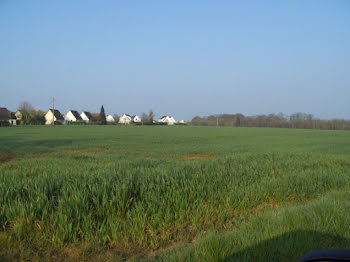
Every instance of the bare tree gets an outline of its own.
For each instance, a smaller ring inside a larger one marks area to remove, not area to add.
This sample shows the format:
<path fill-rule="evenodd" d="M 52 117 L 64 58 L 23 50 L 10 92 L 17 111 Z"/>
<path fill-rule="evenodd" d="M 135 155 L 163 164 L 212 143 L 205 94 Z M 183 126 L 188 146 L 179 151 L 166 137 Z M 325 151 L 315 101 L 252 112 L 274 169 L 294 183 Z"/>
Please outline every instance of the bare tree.
<path fill-rule="evenodd" d="M 18 109 L 18 110 L 26 112 L 30 112 L 35 110 L 35 109 L 31 103 L 26 101 L 23 101 L 19 104 Z"/>
<path fill-rule="evenodd" d="M 120 118 L 118 114 L 114 114 L 113 117 L 115 121 L 115 123 L 118 123 Z"/>
<path fill-rule="evenodd" d="M 148 115 L 148 121 L 151 125 L 153 123 L 154 119 L 154 113 L 152 109 L 150 109 Z"/>
<path fill-rule="evenodd" d="M 30 124 L 32 120 L 33 116 L 35 113 L 35 109 L 31 103 L 26 101 L 23 101 L 19 104 L 18 109 L 22 115 L 22 121 L 27 124 Z"/>
<path fill-rule="evenodd" d="M 143 112 L 142 114 L 141 112 L 141 120 L 143 124 L 148 124 L 148 115 L 147 114 Z"/>

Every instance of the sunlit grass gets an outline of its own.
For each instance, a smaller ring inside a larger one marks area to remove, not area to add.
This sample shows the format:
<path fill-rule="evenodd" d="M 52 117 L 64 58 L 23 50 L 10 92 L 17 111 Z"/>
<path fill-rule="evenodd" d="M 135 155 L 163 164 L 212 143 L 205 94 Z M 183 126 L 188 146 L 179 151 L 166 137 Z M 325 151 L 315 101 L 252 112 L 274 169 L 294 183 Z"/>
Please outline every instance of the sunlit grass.
<path fill-rule="evenodd" d="M 63 250 L 77 243 L 79 251 L 84 245 L 93 246 L 102 252 L 110 250 L 119 254 L 114 259 L 129 257 L 134 254 L 146 254 L 180 244 L 178 249 L 157 253 L 155 259 L 214 261 L 237 257 L 249 259 L 249 254 L 254 257 L 261 248 L 249 253 L 246 249 L 251 245 L 258 245 L 261 241 L 297 230 L 314 231 L 337 235 L 343 238 L 350 236 L 342 229 L 350 219 L 342 213 L 342 219 L 331 220 L 335 209 L 339 208 L 348 197 L 350 181 L 350 136 L 348 132 L 303 130 L 237 128 L 171 127 L 64 126 L 54 127 L 21 127 L 0 129 L 1 154 L 0 163 L 0 196 L 1 256 L 16 260 L 16 248 L 27 259 L 39 254 L 45 254 L 41 259 L 49 259 L 51 250 Z M 305 205 L 311 205 L 308 223 L 300 213 L 307 212 Z M 87 251 L 81 251 L 81 258 L 88 259 Z M 181 244 L 194 242 L 192 246 L 184 248 Z M 286 222 L 282 221 L 279 216 L 286 217 Z M 338 247 L 345 245 L 342 239 Z M 347 204 L 343 209 L 350 212 Z M 247 225 L 251 225 L 252 229 L 246 230 Z M 321 224 L 315 227 L 312 223 Z M 323 203 L 324 197 L 329 195 Z"/>

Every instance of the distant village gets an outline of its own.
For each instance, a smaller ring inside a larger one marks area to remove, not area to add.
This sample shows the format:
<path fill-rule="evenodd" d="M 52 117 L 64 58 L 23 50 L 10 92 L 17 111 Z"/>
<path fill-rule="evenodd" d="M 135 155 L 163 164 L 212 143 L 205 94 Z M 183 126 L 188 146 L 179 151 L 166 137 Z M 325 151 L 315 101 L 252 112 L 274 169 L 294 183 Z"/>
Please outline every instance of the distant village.
<path fill-rule="evenodd" d="M 99 123 L 114 124 L 129 125 L 156 124 L 167 125 L 186 124 L 185 120 L 176 121 L 173 116 L 169 116 L 167 115 L 163 116 L 157 121 L 153 119 L 153 111 L 150 115 L 141 117 L 137 115 L 124 114 L 120 117 L 116 115 L 106 114 L 105 116 L 103 106 L 101 112 L 103 108 L 103 113 L 91 113 L 87 111 L 83 111 L 80 113 L 76 110 L 70 110 L 63 114 L 57 109 L 50 109 L 45 113 L 38 110 L 17 110 L 16 112 L 12 112 L 5 108 L 0 106 L 0 126 L 12 126 L 31 123 L 32 124 L 58 125 L 71 124 L 95 124 Z M 27 120 L 31 117 L 31 121 Z"/>
<path fill-rule="evenodd" d="M 284 115 L 283 113 L 264 115 L 246 116 L 240 113 L 232 114 L 224 114 L 204 116 L 203 117 L 195 116 L 189 123 L 182 120 L 176 121 L 174 117 L 169 115 L 165 115 L 156 120 L 151 109 L 148 114 L 144 113 L 140 115 L 123 114 L 122 116 L 117 115 L 105 114 L 103 106 L 101 108 L 100 113 L 91 113 L 83 110 L 80 114 L 77 110 L 70 110 L 63 114 L 57 109 L 49 109 L 46 111 L 36 110 L 30 103 L 22 102 L 16 112 L 10 112 L 6 107 L 0 107 L 0 126 L 33 125 L 102 125 L 106 124 L 123 125 L 182 125 L 205 126 L 247 127 L 293 128 L 304 129 L 344 130 L 350 130 L 350 120 L 340 119 L 324 119 L 316 118 L 310 114 L 299 112 L 289 115 Z"/>

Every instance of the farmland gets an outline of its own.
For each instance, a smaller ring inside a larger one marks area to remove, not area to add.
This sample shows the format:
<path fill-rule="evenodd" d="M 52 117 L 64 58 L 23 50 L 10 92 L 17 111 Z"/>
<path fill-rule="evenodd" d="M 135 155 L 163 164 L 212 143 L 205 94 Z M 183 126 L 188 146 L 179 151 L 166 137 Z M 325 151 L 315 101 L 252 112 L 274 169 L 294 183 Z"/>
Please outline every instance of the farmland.
<path fill-rule="evenodd" d="M 135 126 L 29 126 L 0 129 L 0 260 L 103 261 L 134 260 L 169 261 L 294 261 L 306 252 L 316 249 L 350 248 L 350 131 L 334 131 L 252 128 L 229 128 L 178 126 L 169 127 Z"/>

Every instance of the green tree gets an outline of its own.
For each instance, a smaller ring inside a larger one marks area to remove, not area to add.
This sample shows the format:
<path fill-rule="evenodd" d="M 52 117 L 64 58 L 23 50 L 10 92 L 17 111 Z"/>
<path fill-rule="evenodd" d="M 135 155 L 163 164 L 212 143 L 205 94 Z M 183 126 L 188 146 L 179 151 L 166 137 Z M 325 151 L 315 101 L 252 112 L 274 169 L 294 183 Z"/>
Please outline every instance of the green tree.
<path fill-rule="evenodd" d="M 45 124 L 45 112 L 39 110 L 37 111 L 33 114 L 32 120 L 31 118 L 31 123 L 37 125 L 41 125 Z"/>
<path fill-rule="evenodd" d="M 107 124 L 106 117 L 103 105 L 102 104 L 99 116 L 100 123 L 101 125 L 105 125 Z"/>

